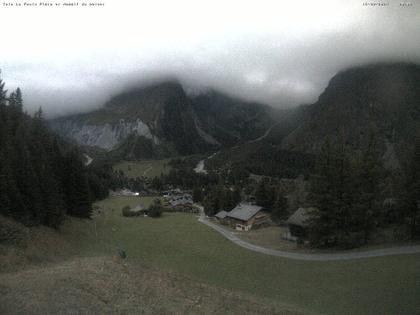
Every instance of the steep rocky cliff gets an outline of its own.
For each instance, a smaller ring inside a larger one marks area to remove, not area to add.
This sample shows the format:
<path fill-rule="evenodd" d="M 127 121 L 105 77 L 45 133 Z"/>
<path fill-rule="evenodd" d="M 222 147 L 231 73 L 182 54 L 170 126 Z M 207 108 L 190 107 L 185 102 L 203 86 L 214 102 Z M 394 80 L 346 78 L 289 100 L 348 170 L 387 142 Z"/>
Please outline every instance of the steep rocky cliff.
<path fill-rule="evenodd" d="M 109 123 L 101 124 L 86 124 L 73 118 L 66 120 L 58 120 L 51 123 L 51 125 L 54 129 L 67 136 L 73 139 L 80 144 L 88 146 L 96 146 L 103 149 L 110 150 L 119 144 L 123 140 L 132 134 L 138 136 L 142 136 L 153 141 L 155 144 L 159 144 L 158 138 L 152 134 L 149 126 L 139 119 L 135 121 L 127 121 L 123 118 L 117 123 L 113 124 Z"/>
<path fill-rule="evenodd" d="M 213 91 L 194 97 L 187 95 L 181 85 L 175 82 L 166 82 L 160 84 L 128 91 L 114 97 L 100 109 L 89 113 L 58 118 L 50 121 L 50 127 L 60 134 L 75 141 L 81 145 L 95 147 L 119 153 L 125 158 L 137 158 L 183 154 L 189 154 L 208 151 L 241 143 L 261 136 L 273 122 L 272 108 L 259 104 L 240 101 Z"/>

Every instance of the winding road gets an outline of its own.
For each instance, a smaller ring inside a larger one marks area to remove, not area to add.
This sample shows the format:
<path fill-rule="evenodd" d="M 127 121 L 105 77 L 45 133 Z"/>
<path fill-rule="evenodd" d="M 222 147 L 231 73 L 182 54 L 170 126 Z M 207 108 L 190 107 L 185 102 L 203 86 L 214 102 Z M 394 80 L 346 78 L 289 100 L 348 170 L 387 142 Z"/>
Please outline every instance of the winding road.
<path fill-rule="evenodd" d="M 205 161 L 210 159 L 214 157 L 219 151 L 214 153 L 205 159 L 199 161 L 194 170 L 195 173 L 207 174 L 207 170 L 205 168 Z M 247 143 L 252 143 L 263 140 L 264 138 L 268 137 L 268 136 L 274 127 L 276 126 L 281 122 L 277 122 L 268 128 L 263 135 L 257 138 L 246 142 Z M 236 146 L 231 147 L 231 149 L 234 149 L 240 146 L 238 145 L 234 145 Z"/>
<path fill-rule="evenodd" d="M 237 245 L 252 251 L 268 255 L 292 259 L 308 261 L 337 261 L 361 259 L 406 254 L 415 254 L 420 253 L 420 245 L 411 245 L 370 250 L 356 252 L 336 253 L 315 254 L 309 253 L 297 253 L 271 249 L 252 244 L 241 239 L 230 231 L 220 226 L 209 221 L 204 214 L 203 207 L 196 204 L 196 205 L 200 210 L 200 215 L 198 221 L 206 225 L 220 233 L 226 238 Z M 268 136 L 272 129 L 279 123 L 277 123 L 268 128 L 267 130 L 263 135 L 256 139 L 248 141 L 247 143 L 251 143 L 260 141 Z M 208 173 L 205 169 L 205 159 L 199 162 L 194 170 L 197 173 Z M 218 152 L 211 154 L 207 159 L 211 159 Z"/>
<path fill-rule="evenodd" d="M 152 164 L 149 164 L 145 170 L 143 171 L 142 176 L 145 177 L 146 177 L 147 173 L 153 168 Z"/>
<path fill-rule="evenodd" d="M 407 254 L 415 254 L 420 253 L 420 245 L 416 245 L 386 248 L 356 252 L 338 253 L 315 254 L 303 253 L 296 253 L 271 249 L 252 244 L 241 239 L 228 230 L 218 225 L 211 222 L 207 219 L 202 211 L 202 207 L 200 207 L 201 213 L 198 221 L 217 231 L 229 240 L 239 246 L 256 252 L 268 255 L 292 259 L 308 261 L 338 261 L 359 259 Z"/>

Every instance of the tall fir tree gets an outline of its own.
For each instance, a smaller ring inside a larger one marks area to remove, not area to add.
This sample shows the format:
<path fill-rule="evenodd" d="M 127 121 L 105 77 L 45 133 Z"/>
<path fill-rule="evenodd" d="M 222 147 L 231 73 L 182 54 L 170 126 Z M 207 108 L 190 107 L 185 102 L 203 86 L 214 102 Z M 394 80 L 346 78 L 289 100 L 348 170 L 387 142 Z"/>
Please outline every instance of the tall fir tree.
<path fill-rule="evenodd" d="M 287 199 L 282 191 L 278 190 L 276 196 L 276 198 L 271 215 L 271 216 L 275 221 L 279 220 L 284 219 L 287 217 L 288 213 L 288 203 Z"/>
<path fill-rule="evenodd" d="M 409 227 L 409 233 L 412 239 L 419 238 L 420 236 L 420 132 L 418 132 L 416 139 L 414 148 L 408 171 L 407 172 L 406 179 L 405 190 L 402 196 L 404 213 L 408 227 Z"/>
<path fill-rule="evenodd" d="M 310 198 L 309 204 L 315 209 L 310 213 L 311 217 L 310 222 L 310 240 L 313 245 L 322 247 L 335 246 L 339 245 L 349 247 L 356 245 L 354 240 L 357 224 L 353 213 L 356 194 L 354 178 L 354 171 L 345 147 L 343 143 L 332 143 L 328 138 L 322 148 L 319 156 L 316 173 L 312 178 Z"/>
<path fill-rule="evenodd" d="M 275 199 L 275 188 L 270 182 L 268 178 L 263 178 L 259 183 L 256 190 L 255 194 L 256 202 L 258 205 L 264 208 L 268 211 L 271 211 L 274 205 Z"/>
<path fill-rule="evenodd" d="M 371 132 L 369 138 L 367 147 L 362 154 L 361 160 L 356 165 L 356 172 L 357 180 L 355 189 L 359 191 L 355 205 L 354 215 L 358 217 L 354 218 L 359 222 L 360 227 L 363 231 L 363 242 L 366 244 L 369 240 L 371 234 L 374 230 L 381 217 L 380 193 L 379 184 L 383 178 L 383 169 L 378 150 L 375 133 Z"/>
<path fill-rule="evenodd" d="M 88 183 L 88 179 L 85 172 L 83 170 L 84 166 L 77 151 L 71 150 L 73 151 L 68 152 L 64 159 L 64 179 L 65 177 L 64 186 L 65 196 L 67 207 L 67 213 L 74 216 L 83 217 L 90 217 L 92 211 L 90 195 Z"/>
<path fill-rule="evenodd" d="M 88 172 L 82 161 L 81 154 L 70 149 L 70 145 L 60 140 L 50 132 L 43 120 L 43 116 L 41 107 L 32 118 L 23 112 L 23 102 L 22 93 L 19 88 L 8 95 L 4 82 L 0 79 L 0 214 L 12 217 L 28 225 L 44 224 L 51 227 L 58 228 L 62 222 L 66 213 L 83 217 L 89 217 L 91 213 L 91 202 L 100 195 L 103 197 L 108 193 L 109 179 L 103 171 L 91 168 Z M 95 185 L 95 190 L 92 194 L 90 184 Z M 62 151 L 71 151 L 66 156 Z"/>

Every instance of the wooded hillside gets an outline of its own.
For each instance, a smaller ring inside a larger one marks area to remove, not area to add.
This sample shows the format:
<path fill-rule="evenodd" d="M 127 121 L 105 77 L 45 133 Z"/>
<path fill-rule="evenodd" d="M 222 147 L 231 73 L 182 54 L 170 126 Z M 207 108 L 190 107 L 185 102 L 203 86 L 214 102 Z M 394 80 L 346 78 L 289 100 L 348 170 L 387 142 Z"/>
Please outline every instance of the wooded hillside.
<path fill-rule="evenodd" d="M 23 101 L 21 89 L 8 93 L 5 89 L 5 83 L 0 79 L 0 214 L 11 217 L 28 225 L 34 225 L 41 224 L 56 228 L 62 223 L 65 214 L 83 217 L 89 217 L 91 213 L 91 202 L 98 197 L 107 194 L 107 189 L 103 185 L 95 172 L 87 170 L 83 163 L 82 156 L 75 148 L 66 143 L 50 132 L 44 123 L 41 109 L 32 117 L 22 111 Z"/>

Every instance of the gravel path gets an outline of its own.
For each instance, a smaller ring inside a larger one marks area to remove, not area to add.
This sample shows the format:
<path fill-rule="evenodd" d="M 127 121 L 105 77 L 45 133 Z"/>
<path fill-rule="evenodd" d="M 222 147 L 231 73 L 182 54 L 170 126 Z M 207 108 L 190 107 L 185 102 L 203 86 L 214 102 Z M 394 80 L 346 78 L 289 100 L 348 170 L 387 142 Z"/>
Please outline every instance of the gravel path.
<path fill-rule="evenodd" d="M 143 172 L 142 176 L 145 177 L 147 173 L 151 170 L 152 170 L 153 167 L 150 163 L 149 165 Z"/>
<path fill-rule="evenodd" d="M 199 218 L 198 221 L 217 231 L 235 244 L 247 249 L 260 253 L 268 255 L 293 259 L 311 261 L 332 261 L 349 260 L 376 257 L 395 255 L 420 253 L 420 245 L 405 246 L 379 249 L 357 252 L 322 254 L 318 254 L 296 253 L 277 250 L 266 248 L 249 243 L 239 238 L 230 231 L 222 227 L 211 222 L 202 214 Z"/>
<path fill-rule="evenodd" d="M 90 165 L 93 160 L 93 158 L 92 158 L 86 154 L 84 154 L 84 155 L 86 159 L 85 166 L 86 166 Z"/>
<path fill-rule="evenodd" d="M 205 161 L 213 158 L 219 151 L 215 152 L 206 158 L 202 160 L 200 160 L 194 169 L 195 174 L 196 173 L 207 174 L 207 170 L 205 168 Z"/>
<path fill-rule="evenodd" d="M 261 136 L 253 140 L 248 141 L 247 143 L 252 143 L 263 140 L 264 139 L 269 135 L 273 128 L 279 124 L 279 122 L 277 122 L 267 129 L 265 133 Z"/>

